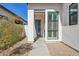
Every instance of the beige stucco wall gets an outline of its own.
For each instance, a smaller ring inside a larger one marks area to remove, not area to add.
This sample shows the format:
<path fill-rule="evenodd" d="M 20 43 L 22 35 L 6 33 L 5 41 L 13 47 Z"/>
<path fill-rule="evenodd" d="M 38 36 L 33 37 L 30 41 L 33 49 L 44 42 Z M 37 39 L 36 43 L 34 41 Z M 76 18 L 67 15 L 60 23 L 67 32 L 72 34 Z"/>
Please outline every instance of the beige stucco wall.
<path fill-rule="evenodd" d="M 13 21 L 13 23 L 15 23 L 15 20 L 20 20 L 20 21 L 23 21 L 24 24 L 24 21 L 18 15 L 14 15 L 14 14 L 8 11 L 6 9 L 0 6 L 0 15 L 2 15 L 8 18 L 10 20 Z M 24 25 L 21 25 L 23 29 L 23 33 L 26 33 L 27 34 L 26 30 L 25 30 L 26 29 L 25 26 L 27 27 L 27 25 L 24 26 Z M 25 28 L 25 29 L 24 28 Z M 27 35 L 26 35 L 27 36 Z"/>
<path fill-rule="evenodd" d="M 29 7 L 27 8 L 32 9 L 52 9 L 53 8 L 57 10 L 58 8 L 58 10 L 61 9 L 61 3 L 29 3 L 28 5 Z"/>
<path fill-rule="evenodd" d="M 11 18 L 11 21 L 15 22 L 15 20 L 21 20 L 22 22 L 22 20 L 19 16 L 15 15 L 8 11 L 4 8 L 0 6 L 0 15 L 2 15 L 9 18 L 9 21 Z M 24 25 L 22 25 L 23 27 L 24 28 Z M 27 26 L 27 25 L 26 24 L 26 26 Z M 24 31 L 25 31 L 26 30 L 24 30 Z"/>
<path fill-rule="evenodd" d="M 10 20 L 10 18 L 13 19 L 19 19 L 14 15 L 10 13 L 12 12 L 9 12 L 3 8 L 1 6 L 0 8 L 0 15 L 2 15 L 7 16 Z"/>

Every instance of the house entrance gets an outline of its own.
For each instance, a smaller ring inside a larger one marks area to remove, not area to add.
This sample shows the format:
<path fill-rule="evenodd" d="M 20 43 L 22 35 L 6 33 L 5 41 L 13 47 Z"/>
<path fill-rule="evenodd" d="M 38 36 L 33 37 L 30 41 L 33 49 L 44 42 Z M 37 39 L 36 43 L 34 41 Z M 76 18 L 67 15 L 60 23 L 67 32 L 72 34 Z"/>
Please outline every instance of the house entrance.
<path fill-rule="evenodd" d="M 35 26 L 35 30 L 37 37 L 44 37 L 45 24 L 45 17 L 44 19 L 45 15 L 44 16 L 45 12 L 34 12 L 34 20 L 35 24 L 34 22 Z"/>
<path fill-rule="evenodd" d="M 38 37 L 42 36 L 41 35 L 41 20 L 37 19 L 36 21 L 35 19 L 35 28 L 37 36 Z"/>

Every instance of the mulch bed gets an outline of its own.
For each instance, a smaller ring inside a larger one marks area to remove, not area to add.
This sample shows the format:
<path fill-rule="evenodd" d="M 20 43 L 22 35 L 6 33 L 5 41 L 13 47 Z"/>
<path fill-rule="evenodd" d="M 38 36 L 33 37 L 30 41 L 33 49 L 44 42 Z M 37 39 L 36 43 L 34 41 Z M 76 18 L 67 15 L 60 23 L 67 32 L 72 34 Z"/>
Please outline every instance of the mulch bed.
<path fill-rule="evenodd" d="M 28 54 L 29 51 L 32 50 L 32 45 L 29 43 L 25 43 L 27 44 L 23 44 L 19 47 L 18 47 L 12 51 L 11 50 L 10 56 L 21 56 L 25 54 L 26 52 Z"/>

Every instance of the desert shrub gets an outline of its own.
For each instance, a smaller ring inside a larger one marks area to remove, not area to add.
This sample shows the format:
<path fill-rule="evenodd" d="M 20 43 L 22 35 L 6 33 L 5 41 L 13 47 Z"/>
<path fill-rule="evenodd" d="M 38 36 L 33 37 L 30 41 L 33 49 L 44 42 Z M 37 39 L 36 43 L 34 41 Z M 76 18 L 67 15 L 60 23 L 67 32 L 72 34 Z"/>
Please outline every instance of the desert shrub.
<path fill-rule="evenodd" d="M 23 25 L 17 24 L 15 24 L 14 19 L 12 19 L 8 20 L 8 21 L 4 19 L 0 19 L 0 49 L 6 49 L 16 43 L 21 40 L 23 31 L 25 31 L 23 29 Z"/>

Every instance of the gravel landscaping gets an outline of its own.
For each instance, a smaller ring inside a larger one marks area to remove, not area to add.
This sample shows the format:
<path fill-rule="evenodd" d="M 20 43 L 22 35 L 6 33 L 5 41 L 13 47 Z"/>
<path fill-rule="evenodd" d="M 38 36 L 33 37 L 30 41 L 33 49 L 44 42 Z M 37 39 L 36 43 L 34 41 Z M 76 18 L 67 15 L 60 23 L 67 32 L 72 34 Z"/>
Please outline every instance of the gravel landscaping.
<path fill-rule="evenodd" d="M 10 56 L 20 56 L 25 54 L 26 52 L 28 56 L 28 52 L 33 49 L 32 48 L 31 44 L 26 43 L 28 44 L 23 44 L 19 47 L 18 47 L 12 51 L 11 50 Z"/>
<path fill-rule="evenodd" d="M 0 53 L 0 56 L 27 56 L 30 50 L 32 50 L 32 44 L 31 43 L 27 43 L 27 38 L 24 38 L 23 40 L 15 44 L 11 47 L 5 50 Z"/>

